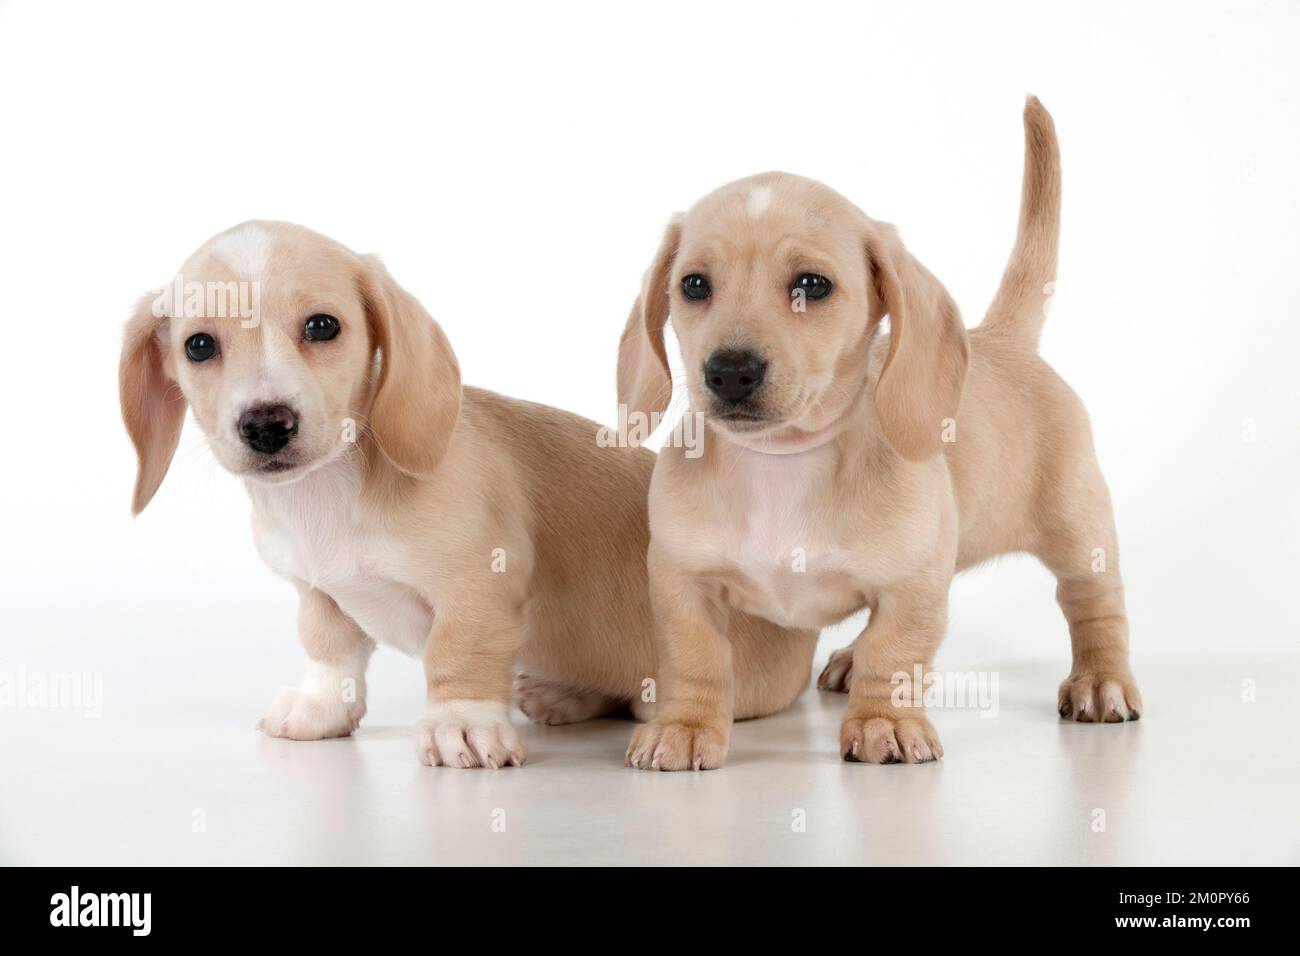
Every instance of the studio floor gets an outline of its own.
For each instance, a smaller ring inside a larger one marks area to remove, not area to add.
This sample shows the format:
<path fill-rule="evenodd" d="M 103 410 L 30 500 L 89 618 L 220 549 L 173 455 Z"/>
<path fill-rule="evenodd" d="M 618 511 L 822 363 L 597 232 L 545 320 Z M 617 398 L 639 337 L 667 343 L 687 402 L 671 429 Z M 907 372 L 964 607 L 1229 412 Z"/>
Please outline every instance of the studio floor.
<path fill-rule="evenodd" d="M 1004 864 L 1300 864 L 1300 730 L 1293 690 L 1299 675 L 1293 661 L 1259 660 L 1243 677 L 1241 661 L 1191 664 L 1171 659 L 1137 659 L 1148 712 L 1141 722 L 1099 726 L 1060 722 L 1054 711 L 1054 688 L 1062 674 L 1041 662 L 1008 660 L 984 663 L 1000 677 L 997 714 L 990 719 L 971 709 L 934 712 L 948 754 L 938 764 L 889 766 L 843 764 L 835 749 L 844 697 L 809 689 L 789 712 L 737 726 L 724 770 L 703 773 L 636 772 L 621 765 L 631 724 L 613 719 L 565 727 L 527 726 L 530 760 L 525 768 L 498 771 L 431 769 L 418 765 L 409 725 L 419 709 L 418 666 L 389 653 L 377 657 L 379 678 L 372 678 L 371 712 L 353 739 L 300 743 L 266 738 L 252 729 L 260 712 L 247 680 L 213 662 L 170 662 L 207 680 L 164 682 L 168 660 L 120 676 L 98 719 L 74 711 L 16 707 L 0 714 L 0 861 L 7 864 L 730 864 L 830 865 Z M 374 700 L 373 687 L 387 683 L 402 690 Z M 193 652 L 171 644 L 164 656 Z"/>

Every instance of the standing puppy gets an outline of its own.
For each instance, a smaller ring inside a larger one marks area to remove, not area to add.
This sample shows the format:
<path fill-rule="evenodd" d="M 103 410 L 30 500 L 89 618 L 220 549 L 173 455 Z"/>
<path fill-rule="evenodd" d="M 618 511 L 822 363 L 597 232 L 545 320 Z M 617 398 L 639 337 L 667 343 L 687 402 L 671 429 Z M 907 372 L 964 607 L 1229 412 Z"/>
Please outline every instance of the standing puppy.
<path fill-rule="evenodd" d="M 1060 179 L 1058 147 L 1050 115 L 1033 97 L 1025 109 L 1026 155 L 1019 235 L 999 290 L 984 322 L 968 334 L 946 289 L 906 250 L 893 226 L 874 221 L 827 186 L 776 172 L 731 183 L 706 197 L 668 228 L 623 335 L 619 366 L 619 400 L 637 410 L 662 412 L 672 388 L 662 336 L 670 311 L 685 361 L 692 407 L 708 415 L 704 454 L 691 460 L 672 447 L 662 451 L 652 479 L 650 573 L 656 639 L 662 664 L 658 715 L 635 733 L 627 757 L 635 767 L 718 767 L 725 760 L 731 716 L 723 694 L 730 657 L 724 622 L 737 610 L 792 628 L 822 628 L 869 607 L 870 623 L 850 648 L 836 653 L 819 683 L 850 693 L 839 744 L 846 761 L 923 762 L 942 756 L 940 741 L 923 708 L 923 689 L 894 679 L 929 666 L 946 629 L 949 584 L 955 572 L 1010 551 L 1037 555 L 1058 577 L 1058 601 L 1069 623 L 1075 665 L 1059 691 L 1060 714 L 1084 722 L 1137 719 L 1142 705 L 1128 662 L 1128 631 L 1111 508 L 1082 403 L 1035 351 L 1056 266 Z"/>
<path fill-rule="evenodd" d="M 516 667 L 526 671 L 515 689 L 527 715 L 550 724 L 581 720 L 629 706 L 641 717 L 654 713 L 647 679 L 654 675 L 645 561 L 648 538 L 646 499 L 654 455 L 641 449 L 598 447 L 596 424 L 561 411 L 462 386 L 457 362 L 443 331 L 380 264 L 304 227 L 254 221 L 212 238 L 182 266 L 172 299 L 145 297 L 127 327 L 120 367 L 122 413 L 140 459 L 132 509 L 139 514 L 157 491 L 176 449 L 187 405 L 192 409 L 218 461 L 248 485 L 257 547 L 272 569 L 295 583 L 300 596 L 299 634 L 309 662 L 302 684 L 275 697 L 260 726 L 270 735 L 303 740 L 348 735 L 365 714 L 365 666 L 378 640 L 424 660 L 429 704 L 416 734 L 420 758 L 427 764 L 463 767 L 522 765 L 526 751 L 508 716 Z M 762 620 L 736 618 L 729 635 L 736 649 L 736 679 L 726 706 L 750 717 L 788 706 L 807 682 L 815 634 L 791 634 Z"/>

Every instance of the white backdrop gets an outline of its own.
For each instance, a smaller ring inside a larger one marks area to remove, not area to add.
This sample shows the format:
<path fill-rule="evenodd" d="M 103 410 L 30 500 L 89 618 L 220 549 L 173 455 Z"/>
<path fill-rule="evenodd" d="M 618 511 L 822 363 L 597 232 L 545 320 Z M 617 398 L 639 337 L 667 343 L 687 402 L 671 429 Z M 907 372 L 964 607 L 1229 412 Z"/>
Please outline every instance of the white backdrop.
<path fill-rule="evenodd" d="M 0 262 L 5 302 L 0 382 L 9 423 L 0 478 L 4 658 L 55 669 L 113 668 L 117 654 L 144 654 L 133 680 L 170 682 L 178 666 L 202 668 L 216 639 L 236 643 L 258 698 L 297 678 L 293 591 L 263 568 L 253 553 L 242 486 L 217 468 L 191 426 L 161 493 L 138 521 L 128 516 L 135 458 L 120 423 L 115 385 L 121 324 L 137 294 L 163 282 L 208 235 L 249 217 L 295 220 L 384 259 L 448 330 L 467 382 L 612 420 L 616 339 L 666 217 L 725 180 L 776 167 L 822 179 L 900 229 L 913 252 L 946 283 L 973 326 L 992 295 L 1014 236 L 1022 150 L 1020 112 L 1025 93 L 1038 93 L 1058 121 L 1065 167 L 1063 256 L 1044 352 L 1087 401 L 1117 511 L 1139 672 L 1161 658 L 1296 650 L 1300 324 L 1292 280 L 1300 252 L 1298 7 L 1291 3 L 727 4 L 287 5 L 225 1 L 209 4 L 0 5 Z M 1067 669 L 1068 645 L 1047 574 L 1026 558 L 961 578 L 941 664 L 1032 656 Z M 379 670 L 418 695 L 419 670 L 389 655 Z"/>

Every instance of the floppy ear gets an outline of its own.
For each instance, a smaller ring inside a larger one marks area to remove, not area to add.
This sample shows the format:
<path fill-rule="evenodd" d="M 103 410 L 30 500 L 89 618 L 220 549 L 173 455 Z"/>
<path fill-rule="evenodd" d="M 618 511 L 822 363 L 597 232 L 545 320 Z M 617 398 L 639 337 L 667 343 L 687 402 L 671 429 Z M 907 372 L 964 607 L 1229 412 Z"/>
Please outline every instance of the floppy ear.
<path fill-rule="evenodd" d="M 154 295 L 142 297 L 126 327 L 119 367 L 119 390 L 122 417 L 137 452 L 138 470 L 132 505 L 132 515 L 138 515 L 152 499 L 166 474 L 179 442 L 187 404 L 179 386 L 171 374 L 171 362 L 168 351 L 168 318 L 154 315 Z"/>
<path fill-rule="evenodd" d="M 415 298 L 397 284 L 377 257 L 364 255 L 358 282 L 374 341 L 381 354 L 381 368 L 377 388 L 371 402 L 369 425 L 381 451 L 398 470 L 413 477 L 426 477 L 434 471 L 447 449 L 459 415 L 461 396 L 461 377 L 456 357 L 442 329 Z"/>
<path fill-rule="evenodd" d="M 662 241 L 644 277 L 641 292 L 634 303 L 620 340 L 617 376 L 618 399 L 620 404 L 627 407 L 628 413 L 661 414 L 668 408 L 672 395 L 672 385 L 664 339 L 664 331 L 669 311 L 669 276 L 680 238 L 680 221 L 675 217 L 667 228 Z"/>
<path fill-rule="evenodd" d="M 955 419 L 960 404 L 969 357 L 968 337 L 956 306 L 942 284 L 905 249 L 893 225 L 872 222 L 867 241 L 868 260 L 880 305 L 871 320 L 877 321 L 887 312 L 890 317 L 889 351 L 873 394 L 882 431 L 893 448 L 904 458 L 920 461 L 939 452 L 946 419 Z"/>

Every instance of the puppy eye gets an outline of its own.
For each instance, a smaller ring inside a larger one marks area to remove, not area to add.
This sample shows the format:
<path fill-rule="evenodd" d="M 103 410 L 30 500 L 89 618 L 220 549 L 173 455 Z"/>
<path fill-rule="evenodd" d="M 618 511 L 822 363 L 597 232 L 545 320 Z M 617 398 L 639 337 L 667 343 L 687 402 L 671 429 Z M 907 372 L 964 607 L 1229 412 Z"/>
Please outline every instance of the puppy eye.
<path fill-rule="evenodd" d="M 794 289 L 803 291 L 808 299 L 823 299 L 832 291 L 832 285 L 829 279 L 821 275 L 808 273 L 800 275 L 795 281 Z"/>
<path fill-rule="evenodd" d="M 306 341 L 326 341 L 335 338 L 340 330 L 340 323 L 335 317 L 324 314 L 317 314 L 308 318 L 305 322 L 303 336 Z"/>
<path fill-rule="evenodd" d="M 188 338 L 185 344 L 186 354 L 191 361 L 196 363 L 206 361 L 214 357 L 217 353 L 217 341 L 207 333 L 196 333 Z"/>
<path fill-rule="evenodd" d="M 696 300 L 704 300 L 711 297 L 711 286 L 709 281 L 705 276 L 698 274 L 692 274 L 685 277 L 682 281 L 682 287 L 683 293 L 687 299 Z"/>

